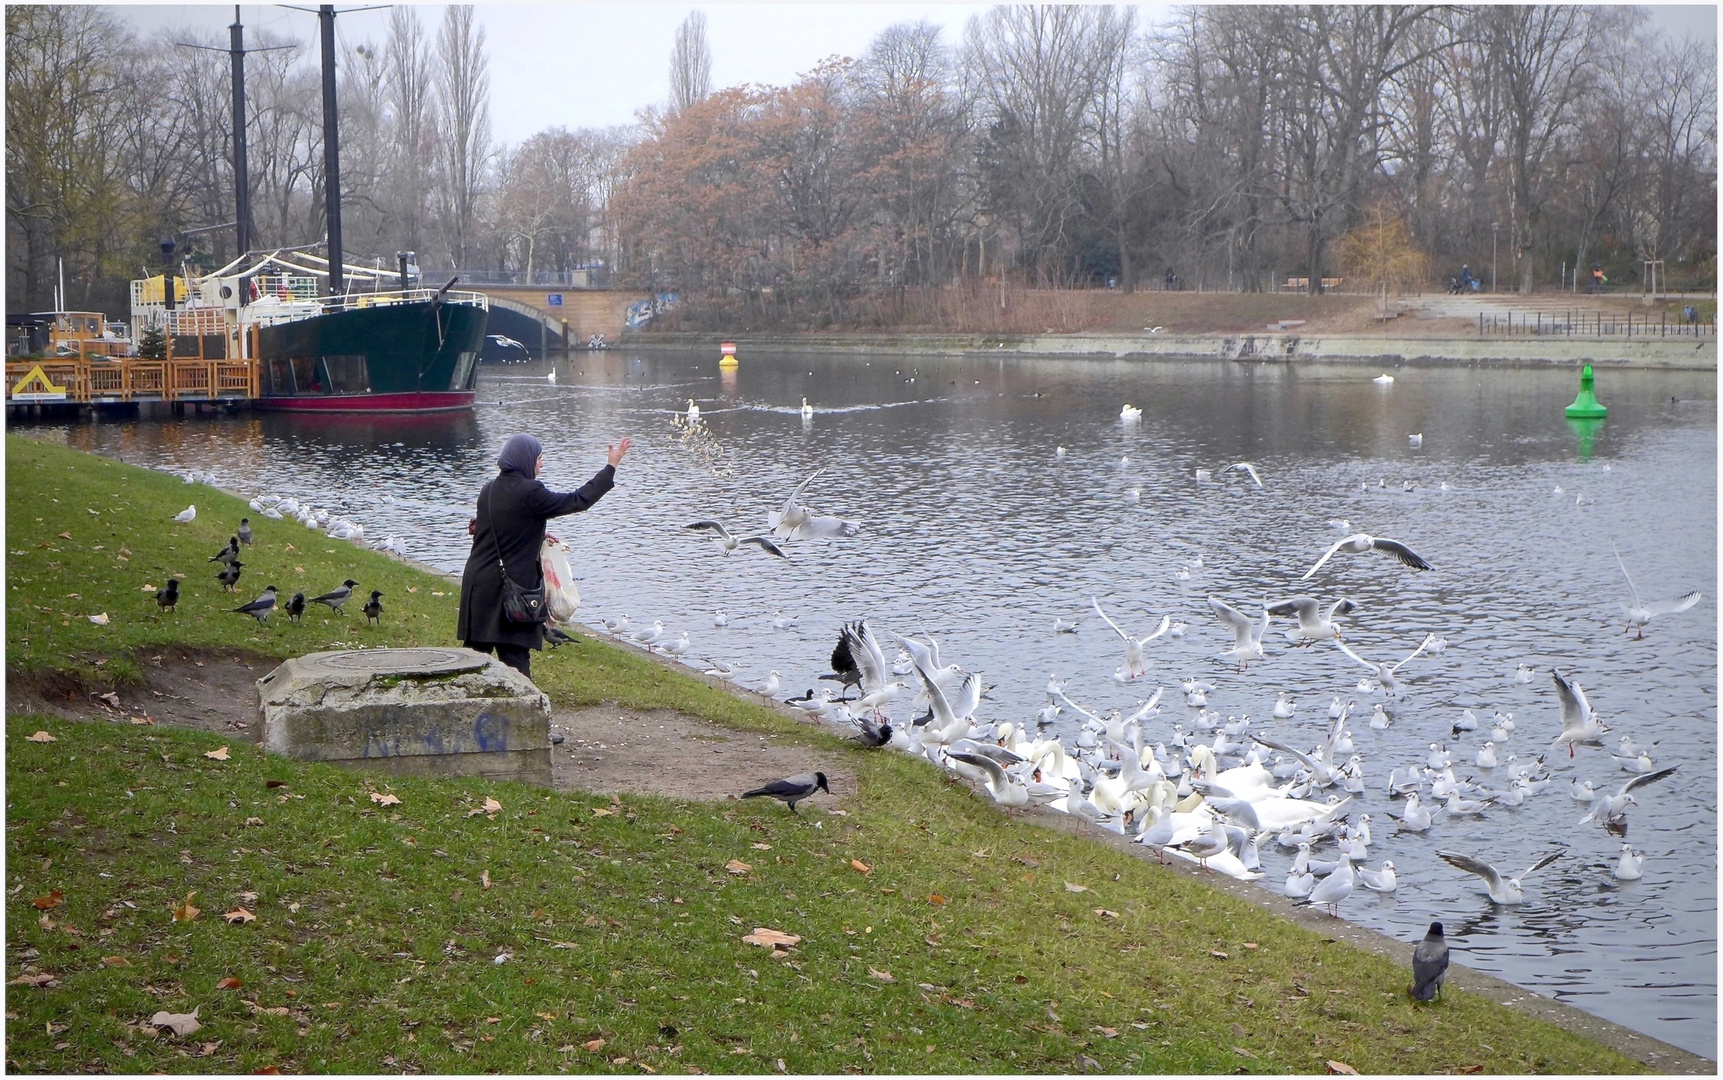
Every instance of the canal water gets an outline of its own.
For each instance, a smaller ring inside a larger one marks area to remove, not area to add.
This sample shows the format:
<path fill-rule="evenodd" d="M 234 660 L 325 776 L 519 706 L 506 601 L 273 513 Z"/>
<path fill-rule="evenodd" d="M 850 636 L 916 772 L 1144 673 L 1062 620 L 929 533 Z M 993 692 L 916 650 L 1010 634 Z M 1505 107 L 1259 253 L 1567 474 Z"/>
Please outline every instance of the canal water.
<path fill-rule="evenodd" d="M 1717 405 L 1714 373 L 1602 370 L 1597 383 L 1610 419 L 1587 427 L 1563 419 L 1578 384 L 1573 369 L 1401 366 L 1388 386 L 1358 366 L 1024 358 L 746 357 L 738 371 L 720 373 L 715 358 L 611 351 L 545 364 L 486 370 L 474 414 L 456 419 L 297 418 L 263 413 L 218 420 L 100 423 L 37 431 L 127 461 L 209 470 L 233 490 L 310 498 L 364 524 L 368 541 L 398 535 L 412 557 L 458 572 L 469 547 L 464 525 L 501 442 L 518 430 L 543 439 L 550 485 L 572 489 L 602 464 L 606 444 L 628 433 L 636 441 L 614 491 L 592 512 L 552 527 L 571 545 L 587 623 L 618 615 L 691 637 L 689 656 L 736 664 L 748 686 L 779 670 L 786 693 L 819 686 L 841 621 L 865 617 L 877 630 L 934 635 L 943 655 L 994 684 L 978 718 L 1032 723 L 1053 673 L 1073 700 L 1104 717 L 1167 687 L 1153 740 L 1193 726 L 1178 680 L 1208 680 L 1210 710 L 1251 717 L 1251 730 L 1309 749 L 1325 736 L 1332 697 L 1358 701 L 1351 727 L 1368 788 L 1353 805 L 1373 819 L 1369 867 L 1393 859 L 1401 884 L 1394 894 L 1354 893 L 1340 914 L 1410 944 L 1440 918 L 1459 961 L 1715 1059 L 1717 888 Z M 1367 671 L 1328 643 L 1294 651 L 1272 627 L 1267 658 L 1242 677 L 1219 655 L 1233 641 L 1205 604 L 1212 595 L 1241 608 L 1304 593 L 1357 602 L 1344 632 L 1361 657 L 1397 662 L 1433 632 L 1448 645 L 1399 669 L 1409 688 L 1385 730 L 1371 730 Z M 1580 681 L 1616 743 L 1625 734 L 1679 773 L 1637 791 L 1626 840 L 1646 854 L 1643 880 L 1620 883 L 1609 874 L 1621 848 L 1569 794 L 1576 778 L 1612 791 L 1629 777 L 1604 749 L 1552 749 L 1560 724 L 1551 668 Z M 1452 751 L 1455 773 L 1506 790 L 1511 767 L 1545 758 L 1553 781 L 1521 806 L 1438 820 L 1427 834 L 1396 831 L 1389 771 L 1424 763 L 1434 742 Z M 745 546 L 729 557 L 686 523 L 712 517 L 745 535 L 817 469 L 802 499 L 819 513 L 860 520 L 854 539 L 790 543 L 785 561 Z M 1475 878 L 1437 859 L 1436 850 L 1460 851 L 1513 871 L 1560 847 L 1567 854 L 1528 880 L 1523 905 L 1494 907 Z M 1337 555 L 1310 581 L 1298 579 L 1343 532 L 1330 521 L 1408 543 L 1436 568 L 1419 574 L 1380 554 Z M 1612 543 L 1647 600 L 1703 590 L 1698 607 L 1651 622 L 1642 641 L 1625 633 L 1618 604 L 1628 597 Z M 1149 645 L 1146 679 L 1117 682 L 1124 645 L 1090 610 L 1093 595 L 1122 626 L 1145 636 L 1166 613 L 1189 629 Z M 1515 720 L 1495 770 L 1473 764 L 1498 710 Z M 1290 856 L 1269 844 L 1262 888 L 1280 888 Z M 707 432 L 689 439 L 670 422 L 694 398 Z M 1293 719 L 1270 716 L 1281 691 L 1298 702 Z M 1470 707 L 1480 729 L 1457 738 L 1451 725 Z M 1225 468 L 1252 461 L 1263 484 Z M 1055 618 L 1079 623 L 1077 634 L 1054 633 Z M 1051 730 L 1075 734 L 1069 711 Z"/>

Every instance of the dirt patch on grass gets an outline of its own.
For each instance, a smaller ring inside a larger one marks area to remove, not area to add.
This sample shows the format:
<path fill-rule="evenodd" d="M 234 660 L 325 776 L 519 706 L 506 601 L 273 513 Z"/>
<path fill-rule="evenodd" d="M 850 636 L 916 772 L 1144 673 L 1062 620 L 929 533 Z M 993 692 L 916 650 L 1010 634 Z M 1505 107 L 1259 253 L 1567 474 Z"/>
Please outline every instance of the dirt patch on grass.
<path fill-rule="evenodd" d="M 818 759 L 813 751 L 772 736 L 734 730 L 672 710 L 639 711 L 607 704 L 581 708 L 552 708 L 551 731 L 564 737 L 552 750 L 552 788 L 611 794 L 649 794 L 696 800 L 726 799 L 767 781 L 804 772 L 825 771 L 836 794 L 855 791 L 854 777 Z M 166 650 L 135 658 L 145 683 L 98 690 L 72 672 L 27 673 L 8 671 L 6 689 L 7 715 L 32 713 L 85 722 L 154 724 L 187 728 L 261 741 L 257 680 L 278 665 L 274 660 L 239 654 Z M 814 804 L 835 802 L 822 794 Z"/>

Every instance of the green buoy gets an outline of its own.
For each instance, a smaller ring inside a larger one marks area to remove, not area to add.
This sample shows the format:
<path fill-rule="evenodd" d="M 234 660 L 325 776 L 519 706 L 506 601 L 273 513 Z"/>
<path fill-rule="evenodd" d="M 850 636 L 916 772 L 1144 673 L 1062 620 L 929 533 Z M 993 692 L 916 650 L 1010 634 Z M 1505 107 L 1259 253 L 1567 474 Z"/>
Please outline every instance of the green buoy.
<path fill-rule="evenodd" d="M 1565 416 L 1571 419 L 1601 419 L 1607 416 L 1607 407 L 1598 402 L 1594 390 L 1594 378 L 1591 366 L 1587 363 L 1582 369 L 1579 392 L 1574 402 L 1565 408 Z"/>

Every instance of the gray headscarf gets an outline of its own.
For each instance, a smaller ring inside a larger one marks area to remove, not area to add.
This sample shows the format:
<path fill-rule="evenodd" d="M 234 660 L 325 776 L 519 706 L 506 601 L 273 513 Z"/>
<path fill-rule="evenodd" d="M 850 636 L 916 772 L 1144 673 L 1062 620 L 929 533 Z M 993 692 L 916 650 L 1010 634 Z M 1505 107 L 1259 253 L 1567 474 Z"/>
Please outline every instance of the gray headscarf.
<path fill-rule="evenodd" d="M 536 475 L 536 463 L 542 452 L 542 447 L 538 439 L 528 434 L 522 433 L 509 437 L 496 461 L 502 473 L 516 472 L 530 479 Z"/>

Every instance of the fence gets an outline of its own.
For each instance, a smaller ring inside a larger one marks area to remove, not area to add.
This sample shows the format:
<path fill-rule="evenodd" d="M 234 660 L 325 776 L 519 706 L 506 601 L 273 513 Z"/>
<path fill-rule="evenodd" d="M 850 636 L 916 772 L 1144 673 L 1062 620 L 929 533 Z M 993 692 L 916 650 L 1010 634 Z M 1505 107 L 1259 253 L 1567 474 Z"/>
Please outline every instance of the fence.
<path fill-rule="evenodd" d="M 1640 315 L 1631 311 L 1623 312 L 1569 310 L 1561 313 L 1543 312 L 1486 314 L 1480 311 L 1478 318 L 1478 336 L 1501 335 L 1612 337 L 1717 337 L 1717 317 L 1669 320 L 1667 311 Z"/>
<path fill-rule="evenodd" d="M 188 359 L 160 360 L 126 358 L 122 359 L 74 359 L 12 362 L 6 363 L 6 398 L 11 404 L 16 390 L 19 404 L 58 400 L 70 403 L 157 401 L 219 401 L 248 400 L 258 396 L 256 361 Z M 31 381 L 30 376 L 39 366 L 42 379 Z M 49 386 L 65 396 L 48 397 Z"/>

